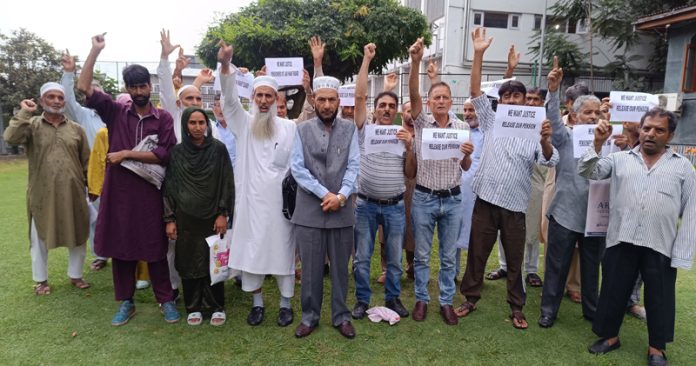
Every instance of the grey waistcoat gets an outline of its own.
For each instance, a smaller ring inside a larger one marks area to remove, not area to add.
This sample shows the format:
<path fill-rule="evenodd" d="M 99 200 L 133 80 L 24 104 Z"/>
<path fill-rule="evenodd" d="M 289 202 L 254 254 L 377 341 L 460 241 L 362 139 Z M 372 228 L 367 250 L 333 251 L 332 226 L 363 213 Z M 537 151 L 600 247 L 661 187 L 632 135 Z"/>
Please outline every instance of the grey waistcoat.
<path fill-rule="evenodd" d="M 355 130 L 355 123 L 344 119 L 336 118 L 330 133 L 326 131 L 322 121 L 316 117 L 298 125 L 298 132 L 301 139 L 305 166 L 318 181 L 331 192 L 336 193 L 341 189 L 343 178 L 348 164 L 350 143 Z M 297 191 L 295 210 L 292 219 L 293 224 L 316 228 L 341 228 L 353 226 L 355 221 L 352 199 L 348 197 L 345 206 L 336 212 L 323 212 L 320 205 L 322 200 L 313 194 L 300 187 Z"/>

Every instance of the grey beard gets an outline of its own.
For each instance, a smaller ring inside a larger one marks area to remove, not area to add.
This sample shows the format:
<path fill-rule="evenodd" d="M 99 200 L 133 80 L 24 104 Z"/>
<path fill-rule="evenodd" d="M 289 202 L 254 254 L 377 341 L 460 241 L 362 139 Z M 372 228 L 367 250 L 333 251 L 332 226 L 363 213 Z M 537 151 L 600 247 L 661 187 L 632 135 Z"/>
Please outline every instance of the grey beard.
<path fill-rule="evenodd" d="M 258 106 L 254 105 L 253 108 L 253 114 L 252 125 L 251 127 L 253 136 L 257 139 L 262 140 L 270 140 L 274 136 L 275 130 L 275 123 L 274 119 L 277 113 L 277 108 L 275 104 L 269 109 L 269 111 L 265 113 L 259 112 Z"/>
<path fill-rule="evenodd" d="M 44 111 L 53 114 L 63 114 L 65 110 L 65 108 L 56 109 L 49 106 L 43 106 Z"/>

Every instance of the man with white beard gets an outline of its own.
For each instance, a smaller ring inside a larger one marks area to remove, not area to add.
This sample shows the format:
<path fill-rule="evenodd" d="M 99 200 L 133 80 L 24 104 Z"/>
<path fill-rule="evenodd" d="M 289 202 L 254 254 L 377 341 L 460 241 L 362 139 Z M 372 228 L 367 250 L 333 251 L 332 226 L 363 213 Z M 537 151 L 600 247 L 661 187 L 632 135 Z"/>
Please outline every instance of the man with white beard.
<path fill-rule="evenodd" d="M 293 240 L 293 225 L 282 215 L 282 181 L 289 169 L 290 158 L 296 126 L 292 121 L 278 117 L 276 104 L 278 85 L 274 79 L 268 76 L 257 77 L 254 81 L 252 114 L 244 110 L 238 96 L 235 83 L 237 70 L 231 74 L 230 65 L 234 49 L 221 41 L 217 60 L 221 63 L 221 85 L 224 98 L 223 115 L 228 122 L 227 127 L 236 137 L 237 153 L 235 169 L 235 189 L 238 199 L 236 203 L 232 234 L 229 267 L 241 271 L 242 290 L 253 293 L 253 305 L 246 322 L 252 326 L 259 325 L 264 318 L 264 307 L 261 289 L 265 275 L 275 275 L 281 296 L 278 326 L 288 326 L 294 319 L 289 299 L 294 295 L 295 276 L 295 244 Z"/>

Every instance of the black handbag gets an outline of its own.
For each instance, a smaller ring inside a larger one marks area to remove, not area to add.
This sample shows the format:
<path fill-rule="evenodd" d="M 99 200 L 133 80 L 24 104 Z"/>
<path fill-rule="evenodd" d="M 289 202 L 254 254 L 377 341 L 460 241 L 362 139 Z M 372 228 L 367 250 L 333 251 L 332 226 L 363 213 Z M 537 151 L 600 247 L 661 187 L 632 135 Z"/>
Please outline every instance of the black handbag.
<path fill-rule="evenodd" d="M 282 186 L 283 208 L 282 212 L 286 219 L 290 220 L 291 219 L 295 209 L 297 187 L 297 183 L 291 173 L 292 172 L 288 172 L 288 173 L 282 182 Z"/>

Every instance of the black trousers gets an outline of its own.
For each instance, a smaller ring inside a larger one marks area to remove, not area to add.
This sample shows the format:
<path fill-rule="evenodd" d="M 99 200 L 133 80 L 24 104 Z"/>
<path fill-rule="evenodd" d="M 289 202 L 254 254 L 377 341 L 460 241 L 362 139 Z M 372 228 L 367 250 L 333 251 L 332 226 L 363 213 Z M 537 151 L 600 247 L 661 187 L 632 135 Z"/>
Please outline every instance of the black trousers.
<path fill-rule="evenodd" d="M 201 312 L 208 315 L 214 312 L 220 312 L 224 311 L 224 281 L 211 286 L 210 284 L 211 280 L 209 276 L 203 278 L 189 279 L 182 279 L 184 300 L 185 306 L 187 313 L 197 312 Z"/>
<path fill-rule="evenodd" d="M 592 329 L 594 333 L 603 338 L 609 338 L 618 336 L 625 312 L 627 303 L 632 293 L 636 277 L 639 272 L 644 282 L 644 297 L 647 319 L 647 326 L 650 346 L 662 350 L 666 349 L 666 343 L 673 342 L 675 318 L 675 286 L 677 271 L 671 267 L 671 259 L 649 248 L 637 246 L 623 242 L 607 249 L 603 261 L 603 277 L 599 302 Z"/>
<path fill-rule="evenodd" d="M 589 320 L 594 319 L 599 295 L 599 274 L 600 262 L 605 249 L 605 237 L 585 237 L 584 234 L 569 230 L 559 224 L 551 217 L 549 221 L 548 236 L 548 244 L 546 252 L 544 281 L 541 304 L 541 316 L 548 316 L 552 319 L 556 318 L 565 291 L 565 287 L 575 246 L 578 242 L 580 253 L 580 258 L 582 309 L 584 317 Z"/>

